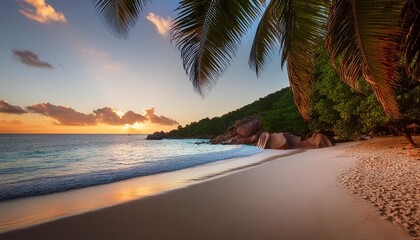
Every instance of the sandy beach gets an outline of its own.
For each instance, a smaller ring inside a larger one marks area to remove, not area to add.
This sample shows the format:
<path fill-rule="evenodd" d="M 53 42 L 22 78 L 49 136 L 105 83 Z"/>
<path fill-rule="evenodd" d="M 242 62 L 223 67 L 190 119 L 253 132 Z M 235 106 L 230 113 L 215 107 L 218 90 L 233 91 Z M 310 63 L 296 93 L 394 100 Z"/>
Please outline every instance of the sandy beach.
<path fill-rule="evenodd" d="M 382 239 L 412 239 L 408 231 L 401 226 L 385 219 L 377 208 L 368 201 L 350 191 L 338 181 L 338 177 L 356 165 L 357 158 L 344 153 L 359 143 L 346 143 L 330 148 L 311 150 L 277 159 L 254 167 L 242 170 L 180 189 L 91 212 L 69 217 L 0 235 L 0 239 Z"/>
<path fill-rule="evenodd" d="M 402 137 L 392 138 L 376 138 L 366 142 L 348 150 L 344 155 L 356 158 L 358 159 L 355 165 L 340 176 L 340 181 L 352 191 L 371 202 L 380 212 L 383 218 L 403 226 L 411 234 L 414 239 L 420 239 L 420 149 L 414 149 L 407 145 L 407 141 Z M 420 137 L 418 136 L 413 139 L 420 143 Z"/>

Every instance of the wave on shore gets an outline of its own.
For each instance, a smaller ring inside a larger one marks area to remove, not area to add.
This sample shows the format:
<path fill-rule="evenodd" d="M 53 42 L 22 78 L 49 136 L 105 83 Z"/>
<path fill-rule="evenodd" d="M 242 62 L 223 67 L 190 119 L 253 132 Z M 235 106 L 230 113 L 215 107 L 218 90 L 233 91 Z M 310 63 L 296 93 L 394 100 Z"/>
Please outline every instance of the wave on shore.
<path fill-rule="evenodd" d="M 122 137 L 108 136 L 96 136 L 94 141 L 87 139 L 78 139 L 79 143 L 74 149 L 74 142 L 70 141 L 73 145 L 65 144 L 60 139 L 56 145 L 52 144 L 52 140 L 57 140 L 57 136 L 47 140 L 51 144 L 47 146 L 38 146 L 30 151 L 20 149 L 14 152 L 10 151 L 0 158 L 0 174 L 2 178 L 0 186 L 0 201 L 32 196 L 41 195 L 114 182 L 132 178 L 179 170 L 227 159 L 248 156 L 261 152 L 261 149 L 250 146 L 216 146 L 207 144 L 195 145 L 193 140 L 181 140 L 147 141 L 139 138 L 135 143 L 117 139 Z M 108 149 L 117 147 L 124 149 L 120 152 Z M 98 138 L 105 138 L 98 142 Z"/>

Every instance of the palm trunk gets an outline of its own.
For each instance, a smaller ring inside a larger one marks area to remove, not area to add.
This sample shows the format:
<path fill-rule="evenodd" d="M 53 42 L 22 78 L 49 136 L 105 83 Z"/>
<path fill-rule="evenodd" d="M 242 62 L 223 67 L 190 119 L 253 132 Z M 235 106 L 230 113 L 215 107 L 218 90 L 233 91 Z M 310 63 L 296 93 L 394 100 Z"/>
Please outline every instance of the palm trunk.
<path fill-rule="evenodd" d="M 399 123 L 401 127 L 401 131 L 403 134 L 403 135 L 407 140 L 413 148 L 418 148 L 418 146 L 414 141 L 409 131 L 406 126 L 406 124 L 402 121 L 399 122 Z"/>

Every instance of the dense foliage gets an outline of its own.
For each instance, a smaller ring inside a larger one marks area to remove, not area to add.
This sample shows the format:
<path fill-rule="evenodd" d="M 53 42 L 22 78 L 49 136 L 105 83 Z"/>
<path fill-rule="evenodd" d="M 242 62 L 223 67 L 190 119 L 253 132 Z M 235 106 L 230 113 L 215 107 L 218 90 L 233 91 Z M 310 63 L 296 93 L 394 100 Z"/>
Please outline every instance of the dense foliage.
<path fill-rule="evenodd" d="M 362 77 L 358 82 L 358 90 L 354 90 L 341 81 L 336 69 L 324 49 L 320 49 L 318 53 L 313 74 L 316 80 L 315 89 L 312 95 L 311 113 L 312 119 L 308 123 L 303 120 L 293 100 L 293 93 L 289 87 L 276 92 L 234 111 L 228 113 L 220 117 L 216 117 L 211 119 L 207 118 L 188 124 L 184 127 L 180 126 L 171 132 L 172 137 L 209 137 L 224 133 L 226 129 L 237 121 L 249 116 L 259 115 L 265 132 L 289 132 L 301 136 L 320 129 L 333 131 L 337 136 L 344 140 L 354 139 L 364 133 L 368 133 L 376 128 L 396 123 L 396 121 L 388 117 L 385 113 L 368 83 Z M 402 67 L 402 84 L 395 89 L 397 100 L 405 123 L 420 122 L 420 82 L 404 77 L 405 71 Z"/>
<path fill-rule="evenodd" d="M 386 116 L 383 109 L 374 94 L 368 83 L 362 77 L 358 82 L 358 91 L 352 90 L 349 86 L 342 82 L 336 70 L 331 63 L 331 61 L 324 50 L 320 50 L 316 62 L 314 75 L 317 80 L 311 108 L 312 120 L 310 124 L 311 129 L 321 129 L 334 131 L 336 135 L 343 139 L 353 139 L 361 134 L 369 132 L 379 127 L 395 123 L 397 122 Z M 395 89 L 398 104 L 403 117 L 403 121 L 407 123 L 418 121 L 420 117 L 420 82 L 410 81 L 408 77 L 403 77 L 402 84 Z M 401 71 L 406 72 L 402 67 Z"/>
<path fill-rule="evenodd" d="M 258 115 L 260 116 L 264 130 L 274 132 L 290 132 L 301 135 L 308 133 L 309 130 L 307 124 L 300 115 L 293 101 L 293 94 L 289 87 L 280 90 L 243 107 L 219 117 L 215 117 L 211 119 L 205 118 L 197 122 L 193 122 L 183 127 L 179 125 L 177 130 L 170 131 L 170 134 L 175 137 L 205 137 L 218 135 L 224 133 L 226 129 L 237 121 L 249 116 Z"/>
<path fill-rule="evenodd" d="M 385 124 L 388 120 L 374 95 L 368 85 L 364 80 L 359 80 L 359 92 L 357 92 L 341 81 L 336 69 L 332 66 L 331 61 L 327 56 L 325 51 L 320 51 L 316 62 L 314 75 L 317 80 L 311 108 L 312 120 L 310 124 L 311 129 L 321 129 L 334 131 L 335 134 L 344 139 L 351 139 L 367 131 L 372 130 L 375 126 Z"/>
<path fill-rule="evenodd" d="M 297 108 L 293 100 L 293 93 L 288 87 L 286 92 L 285 90 L 284 93 L 276 102 L 274 102 L 272 110 L 265 112 L 261 114 L 261 119 L 264 130 L 270 132 L 290 132 L 296 135 L 304 135 L 309 132 L 308 123 L 304 121 Z"/>

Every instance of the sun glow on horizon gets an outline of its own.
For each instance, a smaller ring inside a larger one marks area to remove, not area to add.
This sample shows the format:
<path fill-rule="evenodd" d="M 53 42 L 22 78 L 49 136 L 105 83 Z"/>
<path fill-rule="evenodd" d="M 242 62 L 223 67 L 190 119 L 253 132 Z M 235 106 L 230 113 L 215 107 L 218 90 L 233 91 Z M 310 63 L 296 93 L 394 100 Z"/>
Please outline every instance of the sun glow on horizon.
<path fill-rule="evenodd" d="M 148 122 L 140 123 L 137 122 L 133 124 L 117 125 L 98 124 L 93 126 L 67 126 L 58 124 L 57 122 L 45 116 L 40 116 L 32 114 L 16 115 L 0 114 L 0 134 L 148 134 L 157 131 L 169 131 L 176 128 L 173 126 L 165 126 Z"/>
<path fill-rule="evenodd" d="M 98 108 L 89 113 L 78 111 L 71 107 L 47 103 L 34 104 L 27 107 L 23 107 L 11 104 L 8 102 L 0 99 L 0 133 L 28 133 L 32 134 L 39 133 L 83 133 L 87 134 L 91 133 L 128 134 L 145 134 L 157 131 L 168 131 L 174 129 L 179 123 L 172 118 L 156 114 L 155 108 L 144 109 L 144 115 L 132 110 L 122 111 L 116 108 L 107 106 L 107 107 Z"/>
<path fill-rule="evenodd" d="M 170 42 L 170 28 L 177 13 L 173 11 L 178 5 L 176 1 L 158 1 L 138 18 L 138 27 L 144 31 L 130 31 L 130 38 L 122 42 L 109 33 L 99 20 L 89 1 L 19 0 L 2 2 L 0 28 L 9 34 L 2 35 L 0 76 L 0 134 L 147 134 L 159 131 L 169 131 L 201 119 L 217 117 L 243 106 L 288 84 L 287 74 L 274 67 L 279 60 L 274 60 L 272 68 L 266 70 L 264 76 L 258 79 L 248 72 L 247 51 L 239 50 L 230 70 L 220 78 L 218 85 L 204 98 L 195 92 L 183 68 L 179 53 Z M 244 36 L 244 50 L 252 43 L 253 35 Z M 5 102 L 5 108 L 2 112 L 1 100 Z"/>
<path fill-rule="evenodd" d="M 138 130 L 146 128 L 144 127 L 146 126 L 142 123 L 139 123 L 137 122 L 131 125 L 129 124 L 124 124 L 126 125 L 122 128 L 127 129 L 134 129 Z"/>

